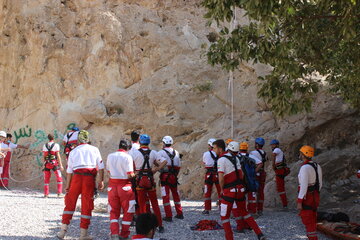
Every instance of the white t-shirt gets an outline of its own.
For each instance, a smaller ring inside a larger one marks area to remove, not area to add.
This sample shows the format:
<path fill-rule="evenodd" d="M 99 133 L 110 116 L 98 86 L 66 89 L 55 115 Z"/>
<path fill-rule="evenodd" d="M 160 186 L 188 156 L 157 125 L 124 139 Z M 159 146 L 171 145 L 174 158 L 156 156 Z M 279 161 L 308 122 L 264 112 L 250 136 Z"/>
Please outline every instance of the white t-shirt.
<path fill-rule="evenodd" d="M 303 199 L 305 196 L 306 195 L 308 186 L 311 186 L 315 184 L 316 182 L 316 174 L 315 170 L 312 166 L 308 164 L 304 164 L 300 169 L 298 176 L 298 177 L 300 188 L 298 196 L 298 199 Z M 319 180 L 319 189 L 321 189 L 322 185 L 322 170 L 319 164 L 317 164 L 317 168 Z M 312 163 L 312 162 L 313 161 L 309 162 Z"/>
<path fill-rule="evenodd" d="M 2 144 L 1 142 L 1 149 L 10 148 L 10 151 L 12 151 L 12 150 L 17 148 L 18 146 L 18 145 L 11 142 L 8 144 L 3 142 Z"/>
<path fill-rule="evenodd" d="M 224 176 L 233 172 L 235 172 L 235 168 L 233 164 L 230 160 L 225 157 L 220 157 L 218 161 L 218 172 L 223 173 L 224 173 Z M 241 170 L 241 166 L 239 158 L 235 158 L 237 159 L 237 166 L 238 170 Z M 233 156 L 229 153 L 224 154 L 226 155 L 229 156 Z"/>
<path fill-rule="evenodd" d="M 209 151 L 207 151 L 205 153 L 204 151 L 203 158 L 203 162 L 206 168 L 207 167 L 212 167 L 214 166 L 214 162 L 215 162 L 210 153 L 211 152 Z M 213 151 L 211 151 L 213 154 L 214 157 L 216 157 L 216 153 Z"/>
<path fill-rule="evenodd" d="M 276 154 L 275 163 L 279 163 L 283 162 L 284 156 L 283 151 L 279 148 L 275 148 L 273 151 L 274 154 Z"/>
<path fill-rule="evenodd" d="M 145 160 L 143 155 L 139 150 L 135 149 L 134 149 L 130 155 L 131 155 L 133 159 L 135 164 L 136 170 L 141 170 Z M 154 165 L 154 163 L 157 159 L 158 160 L 161 162 L 167 161 L 165 160 L 167 159 L 158 156 L 157 152 L 155 150 L 151 150 L 149 158 L 149 164 L 151 169 Z M 148 169 L 146 164 L 144 169 Z M 148 149 L 142 149 L 146 151 Z"/>
<path fill-rule="evenodd" d="M 64 135 L 63 141 L 66 142 L 77 141 L 78 139 L 78 137 L 79 131 L 72 131 L 68 132 L 68 133 Z M 69 138 L 68 139 L 68 134 L 71 137 Z"/>
<path fill-rule="evenodd" d="M 87 144 L 81 144 L 71 151 L 69 155 L 68 162 L 67 173 L 73 173 L 74 170 L 80 169 L 84 169 L 88 168 L 91 169 L 98 167 L 98 169 L 104 169 L 104 164 L 99 150 L 97 147 Z"/>
<path fill-rule="evenodd" d="M 249 153 L 249 157 L 255 160 L 255 164 L 257 165 L 262 163 L 261 158 L 260 159 L 254 155 L 250 154 Z M 239 153 L 243 156 L 244 156 L 247 154 L 245 153 Z"/>
<path fill-rule="evenodd" d="M 133 165 L 133 160 L 132 158 L 127 152 L 123 151 L 118 151 L 108 155 L 107 160 L 106 167 L 109 172 L 111 180 L 112 179 L 128 179 L 128 174 L 130 174 L 134 172 Z"/>
<path fill-rule="evenodd" d="M 58 143 L 55 143 L 52 149 L 50 150 L 53 152 L 58 152 L 60 151 L 60 147 Z M 41 151 L 45 152 L 48 152 L 48 149 L 46 148 L 46 144 L 43 145 L 43 150 Z M 48 143 L 47 143 L 50 149 L 51 145 L 55 142 L 52 141 Z"/>
<path fill-rule="evenodd" d="M 176 154 L 173 160 L 174 164 L 174 166 L 179 167 L 181 166 L 181 163 L 179 153 L 177 151 L 170 147 L 166 147 L 158 152 L 158 157 L 160 158 L 164 158 L 167 162 L 167 166 L 171 166 L 171 160 L 167 153 L 163 150 L 169 151 L 168 152 L 173 155 L 173 154 L 175 150 L 175 154 Z"/>
<path fill-rule="evenodd" d="M 134 150 L 138 150 L 140 148 L 140 144 L 136 142 L 134 142 L 133 144 L 132 142 L 132 146 L 131 149 L 127 152 L 131 155 L 132 155 Z"/>
<path fill-rule="evenodd" d="M 256 150 L 253 151 L 249 154 L 252 155 L 256 157 L 257 158 L 262 162 L 262 157 L 258 151 Z M 265 151 L 261 149 L 258 150 L 263 154 L 265 153 Z"/>

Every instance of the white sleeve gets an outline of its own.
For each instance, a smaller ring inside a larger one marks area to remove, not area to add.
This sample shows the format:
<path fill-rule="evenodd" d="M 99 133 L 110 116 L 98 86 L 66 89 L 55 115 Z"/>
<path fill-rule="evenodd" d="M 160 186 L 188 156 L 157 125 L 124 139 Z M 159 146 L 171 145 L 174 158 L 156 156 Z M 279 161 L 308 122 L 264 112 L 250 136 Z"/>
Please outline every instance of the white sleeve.
<path fill-rule="evenodd" d="M 9 146 L 11 149 L 15 149 L 19 146 L 18 145 L 11 142 L 10 142 Z"/>
<path fill-rule="evenodd" d="M 322 186 L 322 169 L 320 165 L 318 165 L 318 170 L 319 184 L 319 190 L 321 190 Z"/>
<path fill-rule="evenodd" d="M 68 133 L 66 133 L 63 138 L 63 141 L 67 142 L 68 141 L 67 134 Z"/>
<path fill-rule="evenodd" d="M 309 178 L 305 165 L 300 168 L 299 177 L 298 175 L 299 180 L 300 190 L 299 189 L 298 199 L 304 199 L 305 196 L 307 192 L 309 180 L 308 178 Z"/>
<path fill-rule="evenodd" d="M 225 172 L 225 165 L 224 158 L 220 158 L 218 161 L 218 165 L 217 163 L 218 168 L 218 172 L 226 173 Z"/>
<path fill-rule="evenodd" d="M 96 148 L 96 153 L 97 151 L 96 156 L 97 154 L 96 159 L 97 165 L 99 169 L 104 169 L 104 164 L 102 160 L 102 158 L 100 152 L 98 148 Z"/>
<path fill-rule="evenodd" d="M 109 162 L 110 157 L 110 153 L 107 157 L 106 166 L 107 171 L 110 171 L 110 166 L 109 168 L 110 164 L 110 160 Z"/>
<path fill-rule="evenodd" d="M 127 159 L 126 173 L 129 174 L 133 173 L 134 171 L 133 165 L 134 166 L 132 157 L 129 155 Z"/>
<path fill-rule="evenodd" d="M 73 156 L 72 158 L 73 152 L 70 152 L 68 159 L 68 163 L 67 170 L 66 172 L 71 174 L 72 172 L 73 174 Z"/>
<path fill-rule="evenodd" d="M 255 164 L 257 165 L 262 163 L 262 162 L 257 156 L 250 154 L 249 157 L 254 159 L 255 160 Z"/>
<path fill-rule="evenodd" d="M 43 145 L 43 150 L 41 151 L 46 152 L 48 151 L 46 147 L 46 144 Z"/>
<path fill-rule="evenodd" d="M 208 152 L 204 152 L 202 161 L 205 165 L 207 163 L 206 159 L 207 161 L 207 156 L 206 156 Z"/>
<path fill-rule="evenodd" d="M 59 144 L 56 143 L 54 146 L 53 151 L 55 152 L 59 152 L 60 151 L 60 147 Z"/>
<path fill-rule="evenodd" d="M 279 148 L 275 148 L 273 151 L 274 154 L 278 155 L 280 153 L 280 149 Z"/>

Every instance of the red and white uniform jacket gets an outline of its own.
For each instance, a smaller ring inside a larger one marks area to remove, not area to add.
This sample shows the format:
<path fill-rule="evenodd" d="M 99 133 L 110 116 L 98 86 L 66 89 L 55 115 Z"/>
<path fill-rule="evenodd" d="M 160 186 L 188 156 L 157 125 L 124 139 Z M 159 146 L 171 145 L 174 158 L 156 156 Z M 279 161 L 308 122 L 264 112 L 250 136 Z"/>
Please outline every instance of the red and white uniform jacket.
<path fill-rule="evenodd" d="M 44 144 L 42 149 L 44 157 L 48 156 L 49 154 L 49 152 L 46 146 L 47 144 L 50 149 L 53 144 L 54 144 L 53 148 L 51 149 L 50 154 L 55 156 L 56 157 L 57 157 L 57 153 L 60 151 L 60 147 L 59 144 L 55 143 L 53 142 L 55 141 L 50 141 L 46 144 Z"/>
<path fill-rule="evenodd" d="M 305 163 L 301 166 L 298 176 L 299 184 L 298 203 L 302 203 L 307 193 L 308 187 L 311 186 L 315 185 L 316 181 L 316 173 L 314 168 L 310 165 Z M 317 164 L 317 168 L 319 180 L 319 190 L 321 189 L 322 185 L 322 170 L 319 164 Z M 312 161 L 309 162 L 312 163 Z"/>
<path fill-rule="evenodd" d="M 282 150 L 279 148 L 275 148 L 273 151 L 274 154 L 276 154 L 275 163 L 275 164 L 279 164 L 283 162 L 284 158 L 284 154 Z"/>
<path fill-rule="evenodd" d="M 99 150 L 97 147 L 87 144 L 80 144 L 80 145 L 70 152 L 68 162 L 67 173 L 72 173 L 75 171 L 82 169 L 86 169 L 90 170 L 97 169 L 104 169 L 104 164 Z"/>
<path fill-rule="evenodd" d="M 177 151 L 170 147 L 168 147 L 161 150 L 158 153 L 158 157 L 161 158 L 165 159 L 167 162 L 167 167 L 171 167 L 171 160 L 167 153 L 163 150 L 169 151 L 168 152 L 173 155 L 175 151 L 175 156 L 173 160 L 175 168 L 180 169 L 181 165 L 180 156 L 178 152 Z"/>
<path fill-rule="evenodd" d="M 210 151 L 206 151 L 205 153 L 204 151 L 203 158 L 203 162 L 205 166 L 205 168 L 211 168 L 213 167 L 215 162 L 210 153 Z M 213 155 L 214 156 L 216 157 L 217 156 L 215 152 L 213 151 L 211 151 Z"/>
<path fill-rule="evenodd" d="M 136 171 L 137 171 L 141 170 L 145 160 L 143 155 L 139 150 L 135 149 L 130 154 L 134 160 L 135 166 Z M 151 169 L 154 165 L 154 162 L 157 160 L 161 162 L 167 161 L 166 160 L 166 159 L 161 157 L 160 158 L 158 154 L 155 150 L 151 150 L 149 158 L 149 164 Z M 144 150 L 144 151 L 148 151 L 150 149 L 146 148 L 140 148 Z M 144 170 L 148 169 L 146 164 L 144 168 Z"/>
<path fill-rule="evenodd" d="M 228 184 L 230 184 L 238 180 L 234 165 L 230 160 L 225 157 L 223 157 L 224 155 L 231 156 L 233 156 L 229 153 L 226 153 L 219 157 L 218 164 L 218 173 L 223 173 L 224 175 L 224 187 Z M 236 164 L 238 171 L 238 173 L 240 180 L 243 180 L 243 173 L 241 169 L 241 166 L 240 161 L 237 157 Z M 226 195 L 226 192 L 235 192 L 235 188 L 232 187 L 228 189 L 224 188 L 224 195 Z M 241 192 L 245 192 L 245 188 L 243 187 L 242 186 L 241 191 Z"/>
<path fill-rule="evenodd" d="M 79 131 L 71 131 L 69 132 L 65 135 L 64 136 L 63 140 L 66 144 L 67 141 L 68 144 L 72 144 L 77 143 Z"/>
<path fill-rule="evenodd" d="M 127 152 L 132 156 L 132 155 L 134 151 L 139 149 L 140 148 L 140 144 L 137 142 L 133 142 L 132 145 L 131 149 Z"/>
<path fill-rule="evenodd" d="M 110 179 L 119 179 L 126 180 L 128 179 L 128 175 L 133 173 L 134 172 L 133 161 L 132 157 L 124 150 L 121 150 L 121 149 L 116 152 L 112 153 L 108 155 L 107 160 L 106 167 L 110 175 Z"/>

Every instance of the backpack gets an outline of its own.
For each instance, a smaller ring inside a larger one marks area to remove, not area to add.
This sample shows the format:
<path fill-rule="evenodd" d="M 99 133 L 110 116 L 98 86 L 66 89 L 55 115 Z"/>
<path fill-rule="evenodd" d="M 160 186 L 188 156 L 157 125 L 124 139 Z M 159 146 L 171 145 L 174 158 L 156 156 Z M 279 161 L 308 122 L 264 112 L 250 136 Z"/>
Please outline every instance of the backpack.
<path fill-rule="evenodd" d="M 241 167 L 242 165 L 242 170 L 244 173 L 244 177 L 246 188 L 248 192 L 257 192 L 259 188 L 259 182 L 257 181 L 256 174 L 256 164 L 254 160 L 255 159 L 250 158 L 248 153 L 245 155 L 236 156 L 240 159 Z"/>
<path fill-rule="evenodd" d="M 154 187 L 154 183 L 153 174 L 151 170 L 149 161 L 151 150 L 144 151 L 144 150 L 140 148 L 139 150 L 142 154 L 144 158 L 144 162 L 140 171 L 139 171 L 137 183 L 137 186 L 144 189 L 148 190 L 153 188 Z M 146 165 L 147 169 L 145 171 L 145 167 Z"/>
<path fill-rule="evenodd" d="M 54 142 L 51 146 L 47 143 L 46 145 L 45 143 L 45 146 L 48 151 L 48 153 L 46 157 L 45 156 L 45 160 L 48 162 L 51 162 L 55 160 L 56 160 L 56 155 L 52 154 L 51 151 L 55 145 L 55 144 Z"/>
<path fill-rule="evenodd" d="M 174 168 L 174 159 L 176 155 L 176 151 L 174 150 L 173 154 L 164 149 L 163 149 L 169 157 L 171 161 L 171 168 L 169 170 L 168 175 L 166 179 L 166 182 L 169 186 L 176 187 L 178 184 L 177 174 Z"/>

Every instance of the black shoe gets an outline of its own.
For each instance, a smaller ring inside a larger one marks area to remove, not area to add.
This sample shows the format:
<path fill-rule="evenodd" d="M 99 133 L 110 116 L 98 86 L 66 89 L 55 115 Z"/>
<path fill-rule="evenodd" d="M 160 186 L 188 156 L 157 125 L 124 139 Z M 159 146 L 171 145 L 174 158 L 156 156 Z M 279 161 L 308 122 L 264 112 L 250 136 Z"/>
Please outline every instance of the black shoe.
<path fill-rule="evenodd" d="M 184 217 L 181 213 L 181 215 L 176 215 L 175 218 L 180 219 L 184 219 Z"/>
<path fill-rule="evenodd" d="M 159 226 L 158 230 L 160 234 L 161 233 L 164 233 L 164 227 L 163 226 Z"/>
<path fill-rule="evenodd" d="M 259 240 L 266 240 L 265 236 L 261 233 L 257 235 L 258 239 Z"/>
<path fill-rule="evenodd" d="M 208 210 L 204 210 L 202 213 L 202 214 L 207 215 L 209 215 L 209 211 Z"/>
<path fill-rule="evenodd" d="M 164 217 L 163 220 L 164 221 L 168 222 L 172 222 L 172 217 Z"/>

